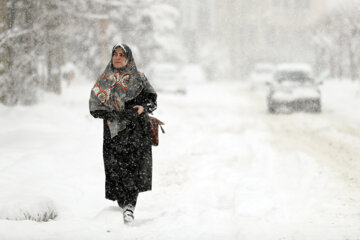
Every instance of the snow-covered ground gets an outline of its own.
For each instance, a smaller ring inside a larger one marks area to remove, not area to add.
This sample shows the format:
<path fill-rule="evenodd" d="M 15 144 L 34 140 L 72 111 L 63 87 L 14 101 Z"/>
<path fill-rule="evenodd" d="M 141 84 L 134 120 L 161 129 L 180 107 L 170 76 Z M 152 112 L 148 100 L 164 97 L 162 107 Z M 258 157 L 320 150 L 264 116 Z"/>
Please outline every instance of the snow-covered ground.
<path fill-rule="evenodd" d="M 80 239 L 134 239 L 175 240 L 239 239 L 243 240 L 274 239 L 288 240 L 321 239 L 351 240 L 359 238 L 360 234 L 360 115 L 357 111 L 360 107 L 359 85 L 347 82 L 327 82 L 323 87 L 323 114 L 298 113 L 269 115 L 266 111 L 265 93 L 261 91 L 251 92 L 247 85 L 233 82 L 226 82 L 190 85 L 188 95 L 160 94 L 155 115 L 165 123 L 166 135 L 160 134 L 160 146 L 153 148 L 154 160 L 153 191 L 140 194 L 135 214 L 136 220 L 132 226 L 125 226 L 122 222 L 122 215 L 115 203 L 104 199 L 104 174 L 102 158 L 102 122 L 91 117 L 88 112 L 88 98 L 92 83 L 76 82 L 70 87 L 65 87 L 62 96 L 44 95 L 40 104 L 30 107 L 0 107 L 0 219 L 0 240 L 21 239 L 48 240 Z M 31 212 L 44 211 L 47 207 L 56 209 L 57 219 L 46 222 L 4 220 L 4 218 L 16 219 L 26 209 Z"/>

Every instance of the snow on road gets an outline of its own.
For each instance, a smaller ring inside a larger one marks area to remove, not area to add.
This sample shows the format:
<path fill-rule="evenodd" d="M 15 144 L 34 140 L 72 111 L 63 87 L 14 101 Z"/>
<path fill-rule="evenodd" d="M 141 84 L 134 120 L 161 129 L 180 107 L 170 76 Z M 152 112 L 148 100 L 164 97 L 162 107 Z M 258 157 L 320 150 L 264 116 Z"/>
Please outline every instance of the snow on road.
<path fill-rule="evenodd" d="M 263 91 L 251 92 L 246 85 L 232 82 L 190 85 L 188 95 L 159 94 L 157 117 L 165 122 L 166 135 L 160 134 L 160 146 L 153 149 L 154 158 L 153 191 L 140 194 L 135 214 L 136 220 L 132 227 L 123 226 L 121 214 L 115 203 L 104 199 L 104 175 L 101 151 L 102 145 L 102 123 L 88 115 L 88 99 L 91 83 L 79 84 L 64 89 L 62 97 L 45 95 L 41 104 L 31 107 L 0 107 L 0 147 L 0 209 L 17 208 L 12 202 L 51 199 L 57 207 L 59 215 L 56 220 L 43 223 L 0 220 L 0 239 L 186 239 L 356 239 L 360 234 L 360 160 L 358 150 L 360 146 L 358 121 L 360 117 L 353 111 L 360 106 L 355 86 L 349 84 L 329 83 L 323 86 L 323 98 L 324 112 L 320 114 L 299 113 L 270 115 L 266 113 L 265 96 Z"/>

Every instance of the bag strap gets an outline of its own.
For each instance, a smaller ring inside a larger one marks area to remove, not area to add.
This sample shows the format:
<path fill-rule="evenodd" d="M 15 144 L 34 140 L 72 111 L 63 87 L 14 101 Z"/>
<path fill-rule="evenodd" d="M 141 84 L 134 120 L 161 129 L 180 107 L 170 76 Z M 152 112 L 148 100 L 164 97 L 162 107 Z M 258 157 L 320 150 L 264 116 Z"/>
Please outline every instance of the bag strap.
<path fill-rule="evenodd" d="M 162 126 L 164 124 L 161 124 L 159 125 L 163 134 L 165 134 L 165 131 Z"/>

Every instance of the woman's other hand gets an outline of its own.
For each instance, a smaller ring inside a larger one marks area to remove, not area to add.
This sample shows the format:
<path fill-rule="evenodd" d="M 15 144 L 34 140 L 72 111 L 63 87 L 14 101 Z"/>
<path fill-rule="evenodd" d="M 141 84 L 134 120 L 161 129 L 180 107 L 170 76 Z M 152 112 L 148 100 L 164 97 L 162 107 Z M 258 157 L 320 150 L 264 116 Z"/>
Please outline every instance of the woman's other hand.
<path fill-rule="evenodd" d="M 144 111 L 144 107 L 140 105 L 136 105 L 132 108 L 138 109 L 137 110 L 138 115 L 142 114 Z"/>

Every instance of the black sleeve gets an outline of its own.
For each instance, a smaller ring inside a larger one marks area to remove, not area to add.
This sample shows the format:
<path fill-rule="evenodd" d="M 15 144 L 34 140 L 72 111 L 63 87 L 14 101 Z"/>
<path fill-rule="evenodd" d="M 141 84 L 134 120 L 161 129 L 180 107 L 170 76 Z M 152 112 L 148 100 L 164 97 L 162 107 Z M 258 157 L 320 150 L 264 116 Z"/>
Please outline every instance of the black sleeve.
<path fill-rule="evenodd" d="M 157 95 L 152 93 L 146 93 L 147 96 L 145 98 L 143 104 L 141 104 L 144 108 L 147 113 L 151 113 L 156 110 L 157 106 Z"/>
<path fill-rule="evenodd" d="M 136 98 L 127 102 L 126 101 L 125 108 L 127 109 L 131 109 L 136 105 L 140 105 L 144 107 L 145 112 L 150 113 L 151 113 L 156 110 L 157 106 L 157 101 L 156 103 L 157 97 L 158 96 L 154 93 L 148 93 L 144 91 L 142 91 Z"/>
<path fill-rule="evenodd" d="M 99 118 L 107 120 L 113 120 L 114 117 L 112 112 L 111 112 L 104 110 L 97 110 L 95 111 L 90 111 L 90 114 L 95 118 Z"/>
<path fill-rule="evenodd" d="M 116 120 L 120 120 L 130 118 L 136 117 L 136 111 L 131 109 L 126 109 L 120 112 L 114 110 L 110 112 L 105 110 L 100 110 L 92 111 L 90 112 L 93 117 L 95 118 L 99 118 L 112 121 L 116 119 Z"/>

